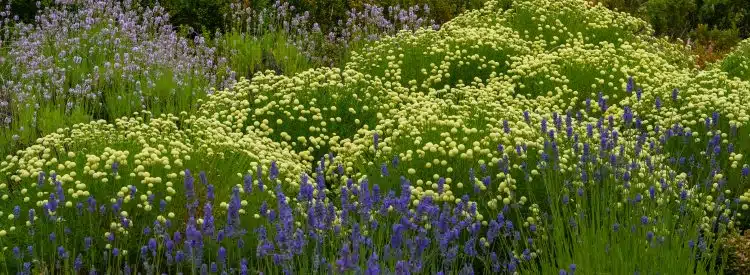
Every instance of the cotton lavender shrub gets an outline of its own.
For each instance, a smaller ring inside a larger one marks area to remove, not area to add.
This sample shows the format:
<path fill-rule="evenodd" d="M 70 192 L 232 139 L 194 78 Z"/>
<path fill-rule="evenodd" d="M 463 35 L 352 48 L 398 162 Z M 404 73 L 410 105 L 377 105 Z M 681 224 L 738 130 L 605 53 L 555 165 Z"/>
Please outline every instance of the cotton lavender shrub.
<path fill-rule="evenodd" d="M 748 57 L 750 52 L 750 40 L 746 39 L 738 44 L 729 54 L 720 61 L 714 64 L 715 67 L 719 67 L 720 69 L 728 73 L 729 76 L 733 77 L 737 77 L 744 80 L 750 79 L 750 65 L 748 61 Z"/>
<path fill-rule="evenodd" d="M 52 132 L 58 128 L 97 119 L 113 120 L 140 110 L 147 110 L 156 114 L 195 110 L 197 100 L 211 92 L 210 88 L 228 85 L 229 70 L 226 59 L 217 57 L 215 48 L 207 44 L 204 38 L 199 36 L 192 40 L 181 37 L 169 23 L 169 16 L 160 6 L 142 7 L 132 1 L 99 1 L 77 0 L 57 4 L 46 8 L 37 15 L 33 24 L 18 23 L 7 33 L 1 55 L 4 77 L 1 85 L 4 92 L 2 99 L 3 147 L 15 144 L 16 149 L 28 144 L 41 135 Z"/>

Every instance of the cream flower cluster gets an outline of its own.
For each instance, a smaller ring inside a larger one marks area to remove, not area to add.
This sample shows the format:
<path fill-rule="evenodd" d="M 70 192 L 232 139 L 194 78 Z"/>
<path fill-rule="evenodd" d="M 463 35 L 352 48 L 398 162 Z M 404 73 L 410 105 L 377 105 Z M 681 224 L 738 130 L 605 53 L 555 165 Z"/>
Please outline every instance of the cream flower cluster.
<path fill-rule="evenodd" d="M 728 73 L 730 77 L 736 77 L 746 81 L 750 80 L 750 39 L 746 39 L 741 42 L 722 60 L 713 65 L 718 68 Z"/>
<path fill-rule="evenodd" d="M 57 182 L 67 198 L 64 207 L 72 207 L 79 204 L 88 205 L 91 198 L 106 204 L 121 202 L 124 210 L 130 205 L 147 212 L 158 209 L 160 200 L 170 203 L 174 200 L 183 200 L 184 195 L 183 178 L 185 169 L 195 170 L 195 179 L 201 167 L 215 167 L 207 172 L 210 178 L 222 180 L 218 182 L 208 182 L 216 185 L 216 195 L 225 207 L 233 186 L 242 184 L 244 174 L 257 175 L 259 165 L 267 183 L 271 162 L 275 162 L 280 172 L 279 179 L 283 187 L 290 190 L 298 189 L 299 176 L 310 166 L 296 152 L 287 150 L 280 144 L 265 137 L 259 137 L 252 132 L 244 133 L 233 132 L 230 126 L 213 117 L 179 114 L 183 119 L 173 115 L 162 115 L 154 118 L 150 113 L 145 112 L 118 119 L 112 124 L 98 121 L 62 129 L 37 140 L 36 144 L 7 157 L 0 165 L 0 172 L 10 180 L 0 183 L 3 203 L 11 210 L 14 206 L 7 201 L 14 195 L 13 201 L 21 200 L 40 209 L 56 191 Z M 120 217 L 116 217 L 110 229 L 126 234 L 128 230 Z M 221 101 L 229 91 L 210 96 L 209 101 Z M 0 228 L 16 228 L 14 221 L 0 223 Z M 141 215 L 122 213 L 129 223 Z M 273 199 L 272 186 L 266 189 L 268 199 Z M 235 92 L 245 91 L 240 87 Z M 164 221 L 166 217 L 161 217 L 157 220 Z M 239 115 L 239 111 L 229 115 Z M 171 219 L 176 214 L 170 212 Z M 131 190 L 138 190 L 137 195 Z"/>

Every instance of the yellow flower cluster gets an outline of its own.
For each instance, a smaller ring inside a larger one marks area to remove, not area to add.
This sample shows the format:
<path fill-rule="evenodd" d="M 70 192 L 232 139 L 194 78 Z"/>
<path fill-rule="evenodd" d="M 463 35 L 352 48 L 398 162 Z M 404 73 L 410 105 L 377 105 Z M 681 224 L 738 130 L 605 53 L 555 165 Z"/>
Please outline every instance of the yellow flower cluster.
<path fill-rule="evenodd" d="M 720 69 L 728 73 L 729 77 L 736 77 L 746 81 L 750 80 L 750 39 L 746 39 L 741 42 L 721 61 L 713 64 L 713 67 Z"/>
<path fill-rule="evenodd" d="M 112 204 L 120 200 L 125 204 L 132 204 L 146 212 L 158 209 L 160 200 L 171 202 L 175 198 L 183 199 L 183 179 L 185 168 L 195 171 L 193 176 L 197 179 L 197 171 L 210 167 L 207 172 L 211 178 L 222 180 L 216 183 L 216 197 L 224 202 L 228 201 L 233 186 L 242 184 L 242 176 L 246 174 L 256 174 L 257 165 L 261 166 L 267 182 L 271 162 L 275 160 L 280 171 L 279 180 L 286 189 L 297 189 L 299 176 L 310 166 L 297 153 L 286 149 L 280 144 L 265 137 L 259 137 L 254 132 L 244 133 L 233 131 L 230 126 L 213 117 L 181 114 L 182 119 L 173 115 L 163 115 L 153 118 L 150 113 L 137 113 L 132 117 L 120 118 L 110 125 L 101 121 L 75 125 L 38 139 L 36 144 L 7 157 L 0 165 L 0 173 L 8 176 L 9 182 L 0 183 L 4 201 L 9 200 L 8 191 L 13 189 L 15 196 L 23 196 L 22 201 L 40 207 L 46 203 L 57 181 L 68 198 L 64 206 L 71 207 L 79 203 L 86 204 L 89 197 Z M 233 92 L 246 92 L 240 88 L 213 95 L 207 100 L 219 102 Z M 119 218 L 112 221 L 110 229 L 127 234 L 127 229 Z M 245 109 L 227 115 L 237 115 L 245 113 Z M 135 188 L 140 195 L 132 193 L 131 188 Z M 272 193 L 273 185 L 265 191 Z M 39 184 L 52 187 L 38 188 Z M 121 217 L 128 217 L 126 212 L 122 212 Z M 158 220 L 164 221 L 166 217 L 160 216 Z M 156 199 L 148 199 L 153 195 L 157 195 Z"/>

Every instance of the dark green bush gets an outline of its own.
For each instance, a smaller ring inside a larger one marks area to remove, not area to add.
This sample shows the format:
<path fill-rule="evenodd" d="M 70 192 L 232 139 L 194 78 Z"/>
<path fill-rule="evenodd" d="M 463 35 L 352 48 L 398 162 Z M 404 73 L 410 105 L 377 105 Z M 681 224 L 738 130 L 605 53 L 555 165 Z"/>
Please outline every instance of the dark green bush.
<path fill-rule="evenodd" d="M 698 22 L 704 24 L 720 29 L 737 29 L 740 36 L 745 38 L 750 36 L 750 1 L 744 0 L 704 0 L 700 1 L 702 4 L 698 11 Z"/>
<path fill-rule="evenodd" d="M 608 8 L 626 12 L 648 21 L 652 26 L 657 36 L 668 36 L 675 40 L 680 39 L 689 45 L 692 52 L 696 57 L 696 64 L 700 67 L 713 63 L 722 58 L 740 41 L 744 38 L 750 37 L 750 1 L 746 0 L 589 0 L 603 4 Z"/>
<path fill-rule="evenodd" d="M 310 12 L 310 21 L 319 23 L 322 29 L 326 30 L 335 25 L 340 20 L 346 20 L 346 12 L 351 8 L 346 0 L 289 0 L 290 5 L 294 6 L 298 9 Z"/>
<path fill-rule="evenodd" d="M 394 6 L 407 7 L 418 5 L 422 7 L 427 4 L 430 8 L 430 18 L 437 23 L 444 23 L 466 10 L 480 8 L 486 0 L 462 0 L 456 1 L 434 0 L 286 0 L 290 5 L 296 7 L 294 12 L 309 11 L 310 21 L 319 23 L 323 31 L 330 31 L 340 21 L 346 20 L 346 13 L 353 8 L 360 8 L 365 4 L 369 4 L 381 6 Z M 244 8 L 248 7 L 255 10 L 270 9 L 276 1 L 272 0 L 132 0 L 138 2 L 143 6 L 153 6 L 158 2 L 170 15 L 172 24 L 176 26 L 186 26 L 205 35 L 210 35 L 218 31 L 225 31 L 227 23 L 224 16 L 231 13 L 231 3 L 237 3 Z M 0 0 L 2 10 L 10 1 L 12 14 L 18 15 L 20 20 L 26 22 L 32 22 L 38 10 L 54 4 L 54 0 L 40 0 L 37 6 L 37 1 L 29 0 L 20 1 Z"/>
<path fill-rule="evenodd" d="M 53 4 L 54 4 L 54 0 L 42 0 L 38 1 L 28 0 L 22 1 L 0 0 L 0 10 L 6 10 L 9 4 L 10 6 L 10 11 L 13 16 L 17 16 L 20 21 L 27 23 L 33 22 L 37 11 Z"/>
<path fill-rule="evenodd" d="M 734 46 L 741 41 L 740 36 L 740 30 L 736 28 L 726 29 L 720 29 L 716 27 L 711 28 L 704 24 L 699 24 L 695 29 L 690 32 L 690 37 L 698 42 L 711 42 L 711 45 L 715 51 L 722 52 L 728 51 Z"/>
<path fill-rule="evenodd" d="M 699 25 L 705 25 L 709 31 L 713 31 L 712 35 L 718 35 L 718 31 L 735 30 L 738 36 L 744 38 L 750 36 L 750 1 L 744 0 L 600 0 L 595 2 L 600 2 L 608 8 L 626 12 L 649 21 L 653 26 L 657 35 L 667 35 L 674 38 L 681 38 L 704 39 L 710 37 L 697 35 L 696 31 L 703 32 L 697 29 Z"/>
<path fill-rule="evenodd" d="M 694 26 L 694 18 L 698 8 L 695 0 L 648 0 L 640 8 L 643 12 L 648 20 L 652 25 L 657 34 L 662 35 L 667 35 L 673 37 L 685 37 Z"/>
<path fill-rule="evenodd" d="M 170 15 L 171 23 L 176 26 L 188 26 L 206 35 L 210 35 L 216 31 L 224 31 L 225 21 L 224 16 L 230 12 L 230 3 L 234 0 L 163 0 L 158 2 L 167 10 Z M 146 6 L 152 6 L 158 0 L 140 0 Z"/>

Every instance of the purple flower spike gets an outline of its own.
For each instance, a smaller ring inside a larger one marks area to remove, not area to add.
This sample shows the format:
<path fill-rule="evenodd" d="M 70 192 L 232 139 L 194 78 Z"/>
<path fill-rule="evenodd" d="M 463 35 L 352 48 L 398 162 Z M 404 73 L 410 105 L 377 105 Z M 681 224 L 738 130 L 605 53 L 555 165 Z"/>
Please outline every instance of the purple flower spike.
<path fill-rule="evenodd" d="M 215 197 L 215 187 L 212 185 L 208 185 L 207 188 L 206 199 L 209 201 L 214 201 Z"/>
<path fill-rule="evenodd" d="M 248 194 L 252 193 L 252 187 L 253 189 L 252 183 L 253 185 L 253 179 L 251 174 L 246 174 L 243 178 L 243 191 Z"/>
<path fill-rule="evenodd" d="M 271 164 L 269 175 L 269 177 L 272 181 L 279 177 L 279 169 L 276 161 L 272 161 Z"/>
<path fill-rule="evenodd" d="M 204 170 L 199 172 L 199 177 L 201 182 L 204 186 L 207 185 L 208 185 L 207 176 Z"/>
<path fill-rule="evenodd" d="M 82 255 L 79 253 L 74 261 L 74 269 L 77 273 L 82 268 L 83 264 Z"/>
<path fill-rule="evenodd" d="M 655 102 L 655 106 L 657 110 L 660 110 L 662 106 L 662 103 L 660 98 L 658 97 L 656 97 Z"/>
<path fill-rule="evenodd" d="M 634 89 L 635 86 L 634 79 L 631 75 L 630 77 L 629 75 L 626 87 L 626 92 L 630 94 Z"/>

